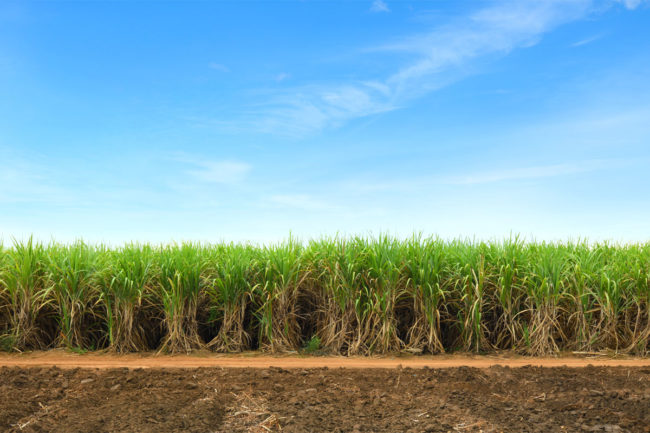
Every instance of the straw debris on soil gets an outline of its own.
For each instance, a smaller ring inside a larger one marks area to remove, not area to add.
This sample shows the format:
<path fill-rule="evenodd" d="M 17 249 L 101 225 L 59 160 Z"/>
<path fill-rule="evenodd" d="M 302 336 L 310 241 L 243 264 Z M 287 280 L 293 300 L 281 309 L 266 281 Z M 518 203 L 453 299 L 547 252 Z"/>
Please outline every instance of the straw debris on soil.
<path fill-rule="evenodd" d="M 377 369 L 231 369 L 211 368 L 189 369 L 107 369 L 103 370 L 43 368 L 23 369 L 0 367 L 0 431 L 14 433 L 50 432 L 54 433 L 134 431 L 146 433 L 189 432 L 294 432 L 317 431 L 340 432 L 522 432 L 537 433 L 560 432 L 615 432 L 650 433 L 650 370 L 646 367 L 521 368 Z"/>

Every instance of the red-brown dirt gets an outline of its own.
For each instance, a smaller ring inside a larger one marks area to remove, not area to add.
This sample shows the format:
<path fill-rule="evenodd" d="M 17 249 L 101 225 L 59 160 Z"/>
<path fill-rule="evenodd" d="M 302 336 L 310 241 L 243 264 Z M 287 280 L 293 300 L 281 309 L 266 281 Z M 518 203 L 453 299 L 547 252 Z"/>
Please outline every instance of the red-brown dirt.
<path fill-rule="evenodd" d="M 63 368 L 176 368 L 220 367 L 229 368 L 267 368 L 271 367 L 292 368 L 395 368 L 399 367 L 424 368 L 472 367 L 477 368 L 486 368 L 497 365 L 512 367 L 532 366 L 549 367 L 578 367 L 593 366 L 616 367 L 650 367 L 650 358 L 593 356 L 529 357 L 519 356 L 509 353 L 498 355 L 470 355 L 464 354 L 421 356 L 406 355 L 373 357 L 313 356 L 269 356 L 254 352 L 237 355 L 220 355 L 209 352 L 199 352 L 189 355 L 159 355 L 150 353 L 113 354 L 101 352 L 77 354 L 60 350 L 45 351 L 21 354 L 0 353 L 0 366 L 40 367 L 55 366 Z"/>
<path fill-rule="evenodd" d="M 0 431 L 5 432 L 242 432 L 374 431 L 381 432 L 650 432 L 650 367 L 647 360 L 631 360 L 642 366 L 606 367 L 520 367 L 494 366 L 486 368 L 410 368 L 407 363 L 420 358 L 395 359 L 405 367 L 391 368 L 307 368 L 299 366 L 317 360 L 330 362 L 332 358 L 279 358 L 257 357 L 239 358 L 243 364 L 257 360 L 256 368 L 160 368 L 175 364 L 169 360 L 234 359 L 207 357 L 111 356 L 112 360 L 157 360 L 157 366 L 149 361 L 148 368 L 115 368 L 109 363 L 96 362 L 101 368 L 20 367 L 0 367 Z M 77 356 L 45 353 L 58 359 L 101 360 L 105 355 Z M 39 355 L 24 356 L 4 355 L 0 363 L 6 365 L 8 359 L 21 360 L 37 359 Z M 276 364 L 290 364 L 291 368 L 263 367 L 270 358 Z M 537 363 L 535 359 L 523 358 L 530 364 Z M 560 359 L 566 363 L 576 358 Z"/>

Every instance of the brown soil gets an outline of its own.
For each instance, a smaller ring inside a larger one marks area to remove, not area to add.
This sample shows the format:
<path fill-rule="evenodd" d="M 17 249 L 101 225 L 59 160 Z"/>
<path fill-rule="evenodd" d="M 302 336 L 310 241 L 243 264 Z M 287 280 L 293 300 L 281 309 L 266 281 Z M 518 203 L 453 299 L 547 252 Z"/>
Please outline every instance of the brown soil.
<path fill-rule="evenodd" d="M 480 369 L 465 367 L 439 369 L 423 368 L 362 369 L 322 368 L 154 368 L 144 369 L 110 368 L 105 369 L 41 367 L 0 367 L 0 431 L 5 432 L 265 432 L 272 431 L 295 432 L 323 431 L 342 432 L 368 431 L 383 432 L 650 432 L 650 367 L 528 367 L 514 368 L 494 366 Z"/>

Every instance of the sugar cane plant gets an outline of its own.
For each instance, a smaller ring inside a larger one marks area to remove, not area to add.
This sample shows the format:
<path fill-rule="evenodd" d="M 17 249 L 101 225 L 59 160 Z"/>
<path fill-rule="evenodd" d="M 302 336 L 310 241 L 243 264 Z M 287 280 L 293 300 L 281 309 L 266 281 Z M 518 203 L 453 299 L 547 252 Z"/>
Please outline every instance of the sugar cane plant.
<path fill-rule="evenodd" d="M 308 270 L 301 261 L 303 247 L 292 238 L 287 242 L 271 246 L 263 250 L 262 269 L 262 281 L 257 284 L 258 298 L 261 304 L 257 311 L 257 316 L 259 320 L 259 337 L 262 348 L 275 352 L 280 351 L 293 350 L 299 347 L 302 341 L 298 320 L 297 303 L 299 287 L 306 277 Z"/>
<path fill-rule="evenodd" d="M 408 339 L 409 346 L 414 349 L 425 351 L 429 353 L 445 352 L 441 334 L 441 318 L 445 312 L 441 310 L 445 299 L 447 289 L 444 285 L 448 282 L 444 244 L 440 239 L 421 239 L 421 237 L 414 237 L 407 243 L 406 250 L 405 264 L 408 272 L 408 288 L 410 297 L 413 302 L 413 308 L 415 320 L 409 330 Z"/>
<path fill-rule="evenodd" d="M 71 348 L 81 348 L 89 345 L 84 332 L 84 320 L 87 314 L 92 312 L 96 298 L 94 294 L 98 255 L 98 251 L 82 242 L 77 242 L 69 246 L 56 245 L 49 247 L 45 256 L 46 276 L 45 280 L 51 293 L 52 305 L 55 307 L 60 328 L 59 339 L 59 344 Z"/>
<path fill-rule="evenodd" d="M 194 349 L 202 348 L 204 344 L 199 335 L 197 317 L 203 293 L 202 291 L 203 283 L 201 276 L 205 265 L 204 256 L 204 246 L 196 244 L 185 244 L 165 247 L 159 251 L 158 288 L 157 292 L 163 313 L 163 324 L 166 332 L 161 345 L 160 351 L 177 352 L 188 352 Z"/>
<path fill-rule="evenodd" d="M 359 302 L 363 281 L 363 276 L 359 258 L 364 253 L 363 244 L 358 238 L 349 240 L 337 238 L 311 242 L 310 247 L 314 255 L 313 267 L 317 280 L 318 307 L 315 312 L 317 334 L 323 347 L 334 353 L 344 353 L 349 355 L 359 353 L 359 347 L 363 340 L 359 326 L 365 319 L 366 312 Z"/>
<path fill-rule="evenodd" d="M 222 248 L 216 248 L 210 257 L 205 284 L 205 291 L 209 301 L 211 316 L 220 324 L 217 335 L 208 343 L 208 347 L 220 352 L 239 352 L 250 348 L 251 335 L 245 326 L 245 317 L 257 286 L 255 282 L 258 269 L 258 262 L 255 251 L 252 247 L 231 244 Z"/>
<path fill-rule="evenodd" d="M 13 249 L 7 250 L 5 260 L 5 268 L 2 274 L 2 284 L 4 288 L 5 298 L 9 299 L 8 316 L 8 331 L 2 339 L 11 343 L 11 349 L 20 350 L 31 348 L 44 348 L 48 345 L 44 338 L 43 330 L 37 326 L 37 319 L 51 301 L 48 295 L 46 272 L 47 251 L 41 243 L 35 242 L 30 238 L 26 243 L 15 242 Z"/>
<path fill-rule="evenodd" d="M 151 247 L 146 245 L 129 244 L 108 254 L 106 267 L 103 272 L 103 283 L 100 287 L 100 298 L 105 310 L 105 318 L 109 349 L 119 352 L 146 350 L 148 346 L 145 330 L 141 321 L 143 311 L 146 307 L 150 307 L 154 297 L 153 293 L 154 261 L 156 255 Z"/>
<path fill-rule="evenodd" d="M 114 248 L 77 242 L 69 245 L 53 243 L 46 245 L 30 239 L 0 247 L 0 349 L 17 351 L 62 346 L 77 349 L 107 348 L 119 352 L 153 350 L 184 352 L 202 348 L 226 353 L 257 349 L 275 352 L 298 351 L 311 341 L 330 353 L 346 355 L 398 352 L 437 353 L 458 350 L 478 352 L 510 350 L 528 354 L 552 354 L 564 351 L 607 351 L 645 355 L 650 353 L 650 244 L 617 244 L 580 242 L 527 242 L 515 236 L 503 242 L 483 242 L 414 236 L 404 240 L 384 235 L 377 237 L 345 237 L 325 238 L 303 243 L 293 239 L 273 245 L 228 244 L 130 245 Z"/>

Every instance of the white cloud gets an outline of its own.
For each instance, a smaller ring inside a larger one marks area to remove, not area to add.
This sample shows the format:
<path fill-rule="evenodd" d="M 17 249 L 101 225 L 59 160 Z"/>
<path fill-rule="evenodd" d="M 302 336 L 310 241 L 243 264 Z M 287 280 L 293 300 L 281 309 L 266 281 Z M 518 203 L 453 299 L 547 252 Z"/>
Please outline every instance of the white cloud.
<path fill-rule="evenodd" d="M 557 0 L 517 1 L 512 0 L 488 6 L 476 12 L 434 29 L 429 33 L 417 35 L 389 44 L 373 48 L 373 52 L 399 52 L 415 55 L 415 59 L 399 67 L 386 77 L 342 83 L 315 85 L 283 90 L 270 95 L 265 102 L 249 112 L 241 121 L 246 125 L 240 129 L 251 129 L 262 132 L 301 136 L 327 128 L 341 125 L 350 120 L 393 110 L 404 105 L 410 100 L 449 84 L 467 75 L 465 64 L 485 56 L 497 54 L 504 55 L 517 48 L 529 47 L 537 43 L 543 34 L 562 24 L 587 16 L 592 8 L 592 0 L 574 0 L 569 2 Z"/>
<path fill-rule="evenodd" d="M 72 197 L 58 185 L 59 176 L 43 161 L 41 155 L 31 155 L 33 159 L 26 158 L 0 147 L 0 158 L 3 162 L 3 166 L 0 170 L 0 203 L 55 203 L 67 201 L 71 201 Z"/>
<path fill-rule="evenodd" d="M 291 74 L 283 72 L 279 74 L 275 77 L 275 79 L 276 81 L 281 82 L 291 77 Z"/>
<path fill-rule="evenodd" d="M 185 172 L 199 181 L 210 183 L 229 184 L 239 183 L 244 180 L 251 170 L 252 167 L 246 163 L 226 160 L 222 161 L 213 161 L 184 158 L 180 158 L 178 161 L 193 165 L 195 168 Z"/>
<path fill-rule="evenodd" d="M 571 44 L 571 47 L 578 47 L 589 44 L 598 40 L 603 36 L 601 35 L 597 35 L 583 39 Z"/>
<path fill-rule="evenodd" d="M 369 178 L 343 181 L 338 186 L 348 192 L 361 195 L 374 194 L 425 194 L 442 186 L 465 186 L 489 184 L 501 182 L 510 185 L 517 181 L 537 179 L 546 179 L 564 176 L 579 175 L 596 171 L 607 170 L 630 166 L 632 162 L 620 159 L 600 159 L 548 165 L 532 166 L 522 164 L 520 167 L 498 170 L 480 171 L 458 175 L 421 176 L 412 178 L 404 177 L 397 179 L 384 178 L 380 180 Z"/>
<path fill-rule="evenodd" d="M 385 80 L 394 91 L 394 97 L 407 98 L 417 96 L 436 87 L 434 83 L 450 71 L 456 69 L 473 60 L 491 54 L 506 54 L 515 49 L 529 47 L 537 43 L 543 34 L 564 23 L 583 17 L 589 12 L 591 3 L 587 0 L 580 0 L 565 2 L 549 0 L 549 1 L 506 2 L 483 9 L 465 18 L 422 35 L 417 36 L 379 48 L 386 51 L 414 53 L 419 56 L 417 60 L 404 66 Z"/>
<path fill-rule="evenodd" d="M 260 132 L 275 133 L 291 136 L 302 136 L 332 126 L 338 126 L 351 118 L 366 116 L 383 112 L 389 111 L 395 108 L 386 97 L 385 90 L 372 83 L 360 83 L 351 85 L 329 86 L 312 86 L 288 89 L 270 96 L 267 101 L 256 109 L 249 112 L 247 122 L 248 126 Z"/>
<path fill-rule="evenodd" d="M 632 10 L 637 8 L 643 1 L 644 0 L 615 0 L 618 2 L 624 4 L 624 6 L 628 9 Z"/>
<path fill-rule="evenodd" d="M 291 194 L 287 195 L 273 195 L 268 198 L 268 202 L 279 206 L 293 208 L 310 211 L 323 211 L 336 209 L 335 207 L 323 201 L 316 199 L 309 195 L 303 194 Z"/>
<path fill-rule="evenodd" d="M 482 172 L 464 176 L 448 178 L 444 183 L 463 185 L 484 184 L 505 181 L 534 179 L 541 178 L 548 178 L 588 172 L 610 168 L 614 165 L 620 164 L 620 161 L 598 160 L 592 161 L 584 161 L 572 163 L 529 167 L 524 167 L 495 171 Z"/>
<path fill-rule="evenodd" d="M 370 8 L 370 11 L 373 12 L 377 13 L 382 12 L 390 12 L 390 10 L 387 4 L 382 0 L 374 0 Z"/>
<path fill-rule="evenodd" d="M 211 69 L 222 72 L 230 72 L 230 69 L 227 67 L 225 65 L 213 62 L 210 62 L 208 66 Z"/>

